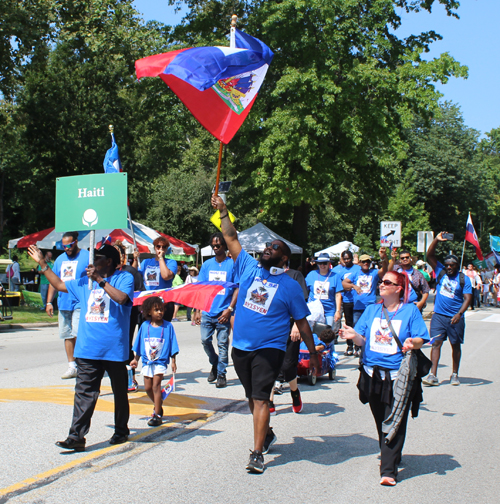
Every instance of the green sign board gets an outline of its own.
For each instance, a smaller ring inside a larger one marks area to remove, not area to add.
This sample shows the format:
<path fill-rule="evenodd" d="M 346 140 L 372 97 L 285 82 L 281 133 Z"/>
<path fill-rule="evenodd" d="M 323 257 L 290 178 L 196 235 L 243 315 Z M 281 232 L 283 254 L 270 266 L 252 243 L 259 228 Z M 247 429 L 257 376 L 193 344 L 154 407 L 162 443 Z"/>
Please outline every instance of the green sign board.
<path fill-rule="evenodd" d="M 56 178 L 56 207 L 55 228 L 56 232 L 78 231 L 123 228 L 127 228 L 127 173 L 116 173 L 112 174 L 98 174 Z"/>

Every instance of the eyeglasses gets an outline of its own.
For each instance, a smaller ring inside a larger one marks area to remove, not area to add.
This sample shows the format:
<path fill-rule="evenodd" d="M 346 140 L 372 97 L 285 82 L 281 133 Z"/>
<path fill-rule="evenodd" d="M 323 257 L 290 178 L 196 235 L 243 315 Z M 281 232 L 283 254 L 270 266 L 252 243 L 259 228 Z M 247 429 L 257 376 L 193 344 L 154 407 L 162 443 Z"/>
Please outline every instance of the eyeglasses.
<path fill-rule="evenodd" d="M 400 260 L 407 260 L 411 259 L 411 256 L 400 256 Z"/>
<path fill-rule="evenodd" d="M 400 286 L 396 283 L 391 282 L 391 281 L 386 279 L 381 282 L 384 286 L 389 286 L 393 285 L 394 286 L 398 286 L 398 287 Z"/>
<path fill-rule="evenodd" d="M 64 245 L 64 244 L 62 245 L 64 249 L 70 249 L 76 242 L 76 240 L 70 243 L 71 244 Z"/>
<path fill-rule="evenodd" d="M 279 250 L 281 248 L 279 244 L 271 243 L 272 242 L 267 242 L 266 244 L 266 248 L 272 248 L 274 250 Z"/>

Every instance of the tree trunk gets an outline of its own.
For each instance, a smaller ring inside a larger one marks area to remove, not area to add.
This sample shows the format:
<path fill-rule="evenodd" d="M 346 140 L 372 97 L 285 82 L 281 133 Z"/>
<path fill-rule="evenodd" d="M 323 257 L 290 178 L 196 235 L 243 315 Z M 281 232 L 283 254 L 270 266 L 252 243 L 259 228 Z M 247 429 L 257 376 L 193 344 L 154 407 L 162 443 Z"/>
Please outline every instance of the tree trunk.
<path fill-rule="evenodd" d="M 308 246 L 308 227 L 310 211 L 310 206 L 303 201 L 300 206 L 294 207 L 292 229 L 292 242 L 304 248 Z"/>

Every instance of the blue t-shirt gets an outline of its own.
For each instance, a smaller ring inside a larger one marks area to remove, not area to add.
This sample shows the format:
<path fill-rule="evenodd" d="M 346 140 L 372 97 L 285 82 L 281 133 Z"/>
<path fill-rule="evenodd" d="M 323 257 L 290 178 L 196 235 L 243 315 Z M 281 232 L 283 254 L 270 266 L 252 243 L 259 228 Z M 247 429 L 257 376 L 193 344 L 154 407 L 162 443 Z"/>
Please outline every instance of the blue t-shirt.
<path fill-rule="evenodd" d="M 175 332 L 173 326 L 170 322 L 164 321 L 162 327 L 154 327 L 149 321 L 145 321 L 141 326 L 133 346 L 133 351 L 141 357 L 143 366 L 151 364 L 160 364 L 167 367 L 172 357 L 179 353 L 179 349 Z"/>
<path fill-rule="evenodd" d="M 129 359 L 129 333 L 130 319 L 134 294 L 134 278 L 130 273 L 117 270 L 112 276 L 106 279 L 110 285 L 127 294 L 130 300 L 121 305 L 111 299 L 107 293 L 95 281 L 91 291 L 88 287 L 88 278 L 66 282 L 67 290 L 80 302 L 81 310 L 78 332 L 74 354 L 77 358 L 123 362 Z"/>
<path fill-rule="evenodd" d="M 392 334 L 382 310 L 382 303 L 369 305 L 364 311 L 354 329 L 357 333 L 367 338 L 363 347 L 363 363 L 369 367 L 377 366 L 395 370 L 399 369 L 403 356 Z M 392 325 L 402 345 L 408 337 L 421 338 L 426 342 L 430 341 L 429 334 L 423 318 L 415 304 L 411 303 L 401 304 L 397 311 L 388 313 Z"/>
<path fill-rule="evenodd" d="M 259 265 L 257 261 L 242 249 L 235 263 L 235 271 L 239 278 L 239 284 L 240 288 L 237 301 L 237 315 L 235 319 L 233 342 L 233 347 L 245 351 L 252 351 L 264 348 L 275 348 L 285 351 L 287 341 L 290 331 L 290 317 L 296 320 L 300 320 L 310 315 L 300 284 L 285 273 L 274 275 Z"/>
<path fill-rule="evenodd" d="M 166 267 L 175 275 L 169 280 L 164 280 L 161 275 L 159 261 L 153 257 L 142 261 L 139 270 L 144 280 L 144 285 L 146 290 L 153 290 L 164 289 L 172 287 L 173 280 L 177 271 L 177 261 L 170 259 L 165 259 Z"/>
<path fill-rule="evenodd" d="M 199 275 L 199 281 L 214 281 L 235 282 L 236 279 L 234 273 L 234 262 L 230 257 L 219 263 L 214 257 L 203 263 Z M 216 295 L 209 312 L 202 312 L 212 317 L 216 317 L 218 315 L 230 305 L 234 289 L 225 288 Z"/>
<path fill-rule="evenodd" d="M 306 278 L 306 282 L 309 292 L 309 302 L 319 299 L 323 306 L 325 316 L 331 316 L 335 314 L 336 309 L 335 296 L 337 292 L 341 292 L 344 290 L 340 278 L 340 276 L 330 271 L 328 275 L 321 275 L 317 269 L 309 273 Z"/>
<path fill-rule="evenodd" d="M 326 347 L 325 343 L 321 341 L 317 334 L 313 333 L 314 344 L 315 346 L 316 347 L 320 345 L 323 345 L 326 349 Z M 301 341 L 300 346 L 300 350 L 308 350 L 308 348 L 305 342 L 303 341 Z"/>
<path fill-rule="evenodd" d="M 362 269 L 359 265 L 354 264 L 349 268 L 344 267 L 346 266 L 342 266 L 339 273 L 342 281 L 348 278 L 352 281 L 352 277 Z M 352 290 L 350 291 L 343 291 L 342 293 L 343 303 L 354 303 L 354 295 L 352 294 L 356 291 Z"/>
<path fill-rule="evenodd" d="M 469 277 L 464 274 L 465 282 L 463 290 L 460 285 L 459 271 L 455 276 L 449 277 L 445 273 L 436 288 L 436 294 L 435 299 L 434 312 L 444 316 L 452 317 L 458 313 L 463 303 L 464 299 L 463 294 L 472 294 L 472 287 Z M 436 279 L 444 268 L 444 267 L 439 261 L 435 269 Z"/>
<path fill-rule="evenodd" d="M 370 269 L 367 274 L 361 269 L 354 275 L 348 279 L 355 285 L 361 288 L 362 292 L 360 295 L 353 288 L 354 298 L 354 310 L 364 310 L 369 305 L 376 303 L 376 291 L 380 278 L 377 269 Z"/>
<path fill-rule="evenodd" d="M 72 280 L 78 280 L 84 276 L 87 280 L 86 269 L 89 264 L 89 251 L 81 249 L 76 256 L 70 257 L 65 253 L 61 254 L 54 263 L 53 272 L 64 282 Z M 59 292 L 58 295 L 58 309 L 72 311 L 81 307 L 78 300 L 69 293 Z"/>

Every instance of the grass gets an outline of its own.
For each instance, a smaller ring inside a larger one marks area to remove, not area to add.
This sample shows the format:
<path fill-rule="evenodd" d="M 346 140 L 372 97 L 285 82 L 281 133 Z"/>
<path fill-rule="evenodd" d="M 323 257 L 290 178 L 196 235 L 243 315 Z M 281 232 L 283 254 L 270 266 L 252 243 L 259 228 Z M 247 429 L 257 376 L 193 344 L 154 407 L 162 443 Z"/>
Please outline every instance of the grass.
<path fill-rule="evenodd" d="M 24 306 L 19 307 L 12 307 L 13 319 L 0 322 L 0 325 L 14 323 L 19 324 L 24 323 L 57 322 L 57 311 L 54 312 L 54 317 L 50 317 L 46 314 L 45 310 L 40 310 L 39 308 Z"/>

